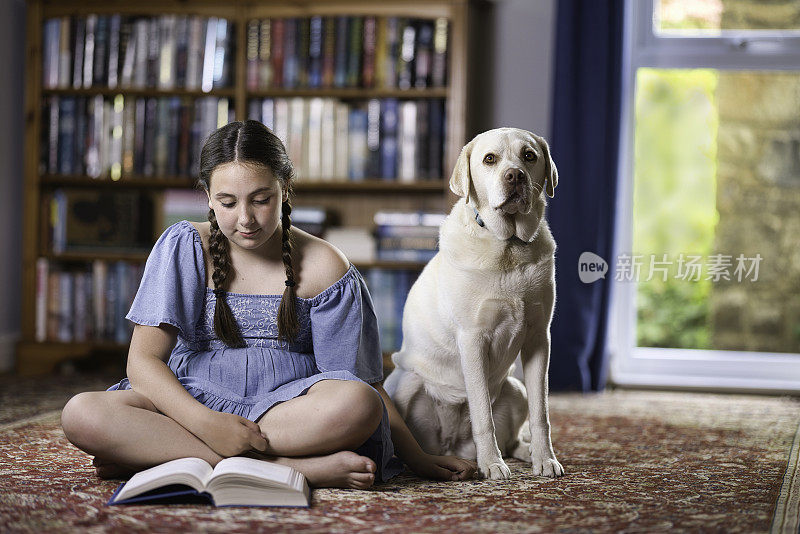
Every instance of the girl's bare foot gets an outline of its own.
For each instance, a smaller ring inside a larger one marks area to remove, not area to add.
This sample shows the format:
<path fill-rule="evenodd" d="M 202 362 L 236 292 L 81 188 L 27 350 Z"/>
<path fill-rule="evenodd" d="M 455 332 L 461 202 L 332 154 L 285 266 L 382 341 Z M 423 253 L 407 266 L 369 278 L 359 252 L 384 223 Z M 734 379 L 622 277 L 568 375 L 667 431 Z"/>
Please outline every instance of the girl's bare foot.
<path fill-rule="evenodd" d="M 311 457 L 271 457 L 251 452 L 248 456 L 290 466 L 299 471 L 305 476 L 310 486 L 315 487 L 330 487 L 364 489 L 373 485 L 375 477 L 376 466 L 373 460 L 350 451 L 341 451 L 330 455 Z"/>
<path fill-rule="evenodd" d="M 95 457 L 92 463 L 95 468 L 96 475 L 100 478 L 105 479 L 125 479 L 135 474 L 136 470 L 126 466 Z"/>

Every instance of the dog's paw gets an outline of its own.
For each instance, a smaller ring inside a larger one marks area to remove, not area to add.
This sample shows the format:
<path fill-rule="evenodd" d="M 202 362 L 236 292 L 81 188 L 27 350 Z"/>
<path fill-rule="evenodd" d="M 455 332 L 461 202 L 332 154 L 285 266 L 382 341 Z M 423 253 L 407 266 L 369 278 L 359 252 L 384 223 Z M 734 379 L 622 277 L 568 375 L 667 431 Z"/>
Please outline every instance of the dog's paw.
<path fill-rule="evenodd" d="M 540 458 L 532 457 L 532 468 L 534 476 L 541 476 L 553 478 L 563 476 L 565 472 L 562 466 L 556 458 Z"/>
<path fill-rule="evenodd" d="M 488 479 L 508 479 L 511 475 L 510 470 L 506 464 L 501 458 L 499 461 L 487 462 L 483 464 L 479 465 L 479 471 L 482 477 Z"/>

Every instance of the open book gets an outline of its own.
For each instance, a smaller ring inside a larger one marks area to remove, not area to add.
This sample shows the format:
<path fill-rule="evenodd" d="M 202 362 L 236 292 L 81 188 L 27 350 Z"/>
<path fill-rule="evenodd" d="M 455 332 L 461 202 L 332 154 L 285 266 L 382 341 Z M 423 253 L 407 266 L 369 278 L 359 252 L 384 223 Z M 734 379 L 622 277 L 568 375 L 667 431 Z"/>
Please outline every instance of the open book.
<path fill-rule="evenodd" d="M 231 457 L 220 461 L 214 469 L 205 461 L 199 458 L 184 458 L 171 461 L 137 473 L 118 488 L 108 505 L 153 502 L 196 502 L 209 501 L 217 506 L 309 506 L 309 487 L 302 473 L 290 467 L 260 460 L 242 457 Z"/>

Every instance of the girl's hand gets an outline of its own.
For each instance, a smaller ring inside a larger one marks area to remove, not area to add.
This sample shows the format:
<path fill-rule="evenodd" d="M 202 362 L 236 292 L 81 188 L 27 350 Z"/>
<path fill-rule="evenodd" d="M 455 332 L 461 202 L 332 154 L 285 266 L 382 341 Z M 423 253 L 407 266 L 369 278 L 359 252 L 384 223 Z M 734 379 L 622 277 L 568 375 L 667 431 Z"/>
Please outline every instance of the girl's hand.
<path fill-rule="evenodd" d="M 477 470 L 477 465 L 471 461 L 452 456 L 439 456 L 427 454 L 423 454 L 421 457 L 409 463 L 409 467 L 420 477 L 442 480 L 450 480 L 455 481 L 471 479 L 475 474 Z"/>
<path fill-rule="evenodd" d="M 248 451 L 253 450 L 264 452 L 267 447 L 267 441 L 259 426 L 254 422 L 237 415 L 221 412 L 211 411 L 205 415 L 200 425 L 197 436 L 218 454 L 224 457 L 236 456 Z"/>

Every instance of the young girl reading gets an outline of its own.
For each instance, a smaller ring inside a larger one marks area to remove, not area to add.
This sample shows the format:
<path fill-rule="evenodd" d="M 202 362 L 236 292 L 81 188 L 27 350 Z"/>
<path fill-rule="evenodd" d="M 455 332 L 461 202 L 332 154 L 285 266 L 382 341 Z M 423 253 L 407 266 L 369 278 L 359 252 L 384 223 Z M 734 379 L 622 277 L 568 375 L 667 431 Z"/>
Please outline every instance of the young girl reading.
<path fill-rule="evenodd" d="M 208 138 L 201 153 L 199 182 L 209 197 L 209 223 L 180 222 L 167 229 L 155 245 L 147 261 L 142 281 L 127 318 L 135 323 L 127 363 L 127 377 L 107 391 L 79 393 L 69 401 L 62 412 L 62 425 L 68 440 L 95 458 L 97 475 L 108 479 L 182 457 L 199 457 L 214 465 L 226 456 L 251 455 L 292 466 L 304 474 L 311 486 L 365 488 L 396 475 L 402 468 L 394 453 L 420 476 L 448 480 L 463 480 L 475 474 L 475 464 L 455 457 L 428 455 L 422 451 L 381 385 L 382 365 L 374 308 L 362 276 L 335 247 L 290 225 L 293 167 L 280 140 L 260 122 L 248 121 L 224 125 Z"/>

